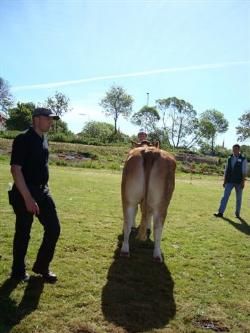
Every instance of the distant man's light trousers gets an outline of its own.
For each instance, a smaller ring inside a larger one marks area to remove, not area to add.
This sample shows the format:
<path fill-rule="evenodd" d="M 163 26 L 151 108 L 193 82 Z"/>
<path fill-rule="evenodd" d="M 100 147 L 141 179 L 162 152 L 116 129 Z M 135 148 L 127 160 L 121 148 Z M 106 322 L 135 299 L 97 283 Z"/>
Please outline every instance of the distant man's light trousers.
<path fill-rule="evenodd" d="M 218 211 L 223 214 L 226 208 L 231 192 L 233 188 L 235 188 L 236 198 L 236 208 L 235 213 L 236 215 L 240 215 L 241 206 L 242 202 L 242 194 L 243 190 L 241 184 L 231 183 L 226 183 L 225 185 L 224 194 L 221 200 L 220 206 Z"/>

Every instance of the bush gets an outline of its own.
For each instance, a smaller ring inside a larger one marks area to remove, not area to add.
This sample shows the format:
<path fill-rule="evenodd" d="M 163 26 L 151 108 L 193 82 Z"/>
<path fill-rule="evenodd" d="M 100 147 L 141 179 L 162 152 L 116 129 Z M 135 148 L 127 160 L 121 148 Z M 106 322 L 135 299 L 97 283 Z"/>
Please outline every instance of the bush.
<path fill-rule="evenodd" d="M 13 139 L 20 133 L 22 132 L 18 131 L 13 131 L 15 130 L 11 131 L 7 130 L 5 131 L 0 131 L 0 137 L 8 139 Z"/>

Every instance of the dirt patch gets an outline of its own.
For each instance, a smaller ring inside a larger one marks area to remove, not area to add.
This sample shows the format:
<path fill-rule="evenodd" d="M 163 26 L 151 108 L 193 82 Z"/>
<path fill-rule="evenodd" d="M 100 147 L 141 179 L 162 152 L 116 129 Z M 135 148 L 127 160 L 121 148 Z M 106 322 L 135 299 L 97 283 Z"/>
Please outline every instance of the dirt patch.
<path fill-rule="evenodd" d="M 205 329 L 209 329 L 216 332 L 228 332 L 230 331 L 228 327 L 224 324 L 217 320 L 205 319 L 201 318 L 197 318 L 193 320 L 192 323 L 194 326 Z"/>
<path fill-rule="evenodd" d="M 61 152 L 62 153 L 52 154 L 57 157 L 57 159 L 61 160 L 70 161 L 86 161 L 95 160 L 96 158 L 96 156 L 89 153 L 83 153 L 69 152 L 65 153 Z"/>

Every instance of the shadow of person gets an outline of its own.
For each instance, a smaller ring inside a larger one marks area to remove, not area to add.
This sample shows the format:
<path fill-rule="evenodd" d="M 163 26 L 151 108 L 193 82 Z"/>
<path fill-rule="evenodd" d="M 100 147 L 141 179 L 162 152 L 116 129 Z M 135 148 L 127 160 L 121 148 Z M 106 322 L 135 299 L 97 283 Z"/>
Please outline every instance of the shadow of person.
<path fill-rule="evenodd" d="M 130 246 L 131 258 L 120 258 L 120 251 L 122 235 L 118 236 L 118 245 L 114 255 L 114 260 L 109 269 L 107 276 L 107 281 L 102 291 L 102 309 L 105 319 L 112 323 L 125 329 L 130 333 L 134 333 L 164 327 L 175 316 L 176 310 L 175 300 L 173 294 L 174 284 L 170 272 L 165 263 L 156 263 L 152 261 L 153 249 L 153 242 L 149 239 L 145 242 L 140 242 L 135 239 L 133 232 L 130 241 Z"/>
<path fill-rule="evenodd" d="M 246 220 L 242 219 L 244 218 L 239 218 L 237 219 L 241 222 L 239 223 L 235 222 L 228 218 L 223 217 L 223 221 L 224 220 L 228 222 L 235 228 L 239 231 L 246 234 L 246 235 L 250 235 L 250 227 Z"/>
<path fill-rule="evenodd" d="M 39 303 L 40 296 L 43 290 L 43 281 L 41 277 L 31 277 L 26 286 L 21 302 L 18 305 L 10 296 L 12 292 L 18 285 L 18 281 L 8 279 L 4 282 L 0 288 L 0 333 L 6 333 L 10 332 L 12 328 L 22 321 L 21 320 L 27 316 L 36 309 Z"/>

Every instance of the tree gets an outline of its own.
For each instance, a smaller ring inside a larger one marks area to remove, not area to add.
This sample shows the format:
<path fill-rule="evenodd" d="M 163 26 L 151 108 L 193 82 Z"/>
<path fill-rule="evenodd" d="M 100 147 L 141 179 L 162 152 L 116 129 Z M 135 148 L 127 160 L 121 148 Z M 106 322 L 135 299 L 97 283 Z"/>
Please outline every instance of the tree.
<path fill-rule="evenodd" d="M 159 113 L 155 107 L 144 106 L 144 107 L 140 109 L 137 113 L 134 113 L 131 119 L 131 122 L 134 123 L 134 124 L 144 128 L 148 131 L 146 132 L 154 132 L 156 129 L 156 124 L 160 119 Z"/>
<path fill-rule="evenodd" d="M 90 122 L 87 122 L 80 134 L 81 135 L 89 139 L 89 138 L 98 140 L 100 142 L 104 143 L 108 143 L 109 141 L 109 139 L 112 135 L 114 131 L 114 126 L 111 124 L 104 122 L 92 121 L 88 121 Z"/>
<path fill-rule="evenodd" d="M 63 121 L 60 119 L 58 120 L 53 122 L 52 127 L 51 125 L 50 133 L 52 133 L 52 134 L 57 132 L 62 133 L 67 135 L 69 134 L 73 134 L 71 133 L 73 132 L 69 131 L 67 123 Z"/>
<path fill-rule="evenodd" d="M 160 99 L 156 101 L 158 107 L 161 112 L 162 116 L 162 129 L 164 133 L 168 138 L 170 144 L 175 148 L 182 146 L 185 147 L 191 147 L 197 141 L 198 137 L 198 121 L 196 116 L 197 112 L 193 108 L 191 104 L 183 100 L 179 99 L 175 97 L 171 97 L 166 99 Z"/>
<path fill-rule="evenodd" d="M 220 112 L 214 109 L 209 109 L 211 110 L 207 110 L 201 114 L 200 118 L 200 122 L 199 129 L 200 127 L 201 136 L 207 139 L 208 141 L 211 140 L 211 150 L 214 154 L 214 150 L 215 140 L 218 133 L 225 133 L 228 129 L 229 124 L 227 120 L 224 117 L 223 113 Z"/>
<path fill-rule="evenodd" d="M 27 129 L 30 125 L 32 121 L 32 114 L 36 106 L 32 103 L 17 103 L 17 106 L 13 108 L 9 109 L 9 117 L 6 122 L 6 126 L 8 130 L 22 130 L 20 131 Z"/>
<path fill-rule="evenodd" d="M 242 142 L 243 141 L 249 138 L 250 138 L 250 111 L 247 111 L 239 118 L 240 122 L 240 126 L 237 126 L 236 129 L 236 133 L 238 136 L 238 140 Z"/>
<path fill-rule="evenodd" d="M 0 111 L 4 112 L 6 116 L 8 114 L 8 110 L 13 104 L 13 97 L 10 92 L 10 88 L 8 82 L 4 80 L 4 79 L 0 77 Z"/>
<path fill-rule="evenodd" d="M 63 93 L 57 92 L 56 92 L 54 96 L 50 97 L 47 98 L 45 106 L 53 111 L 56 115 L 60 117 L 67 112 L 71 110 L 69 106 L 69 102 L 70 102 L 69 98 L 64 95 Z"/>
<path fill-rule="evenodd" d="M 112 86 L 110 90 L 106 92 L 106 96 L 101 100 L 100 105 L 104 110 L 104 113 L 108 116 L 109 116 L 113 117 L 114 121 L 114 132 L 116 135 L 117 131 L 117 124 L 118 118 L 121 114 L 124 118 L 126 118 L 131 114 L 132 110 L 133 99 L 132 96 L 128 95 L 122 87 L 118 86 Z"/>
<path fill-rule="evenodd" d="M 62 117 L 62 115 L 71 110 L 69 103 L 70 102 L 69 98 L 64 95 L 63 93 L 57 92 L 56 92 L 54 96 L 50 97 L 48 97 L 45 103 L 45 107 L 46 107 L 52 110 L 57 116 Z M 54 131 L 57 132 L 57 122 L 59 121 L 55 121 Z"/>

